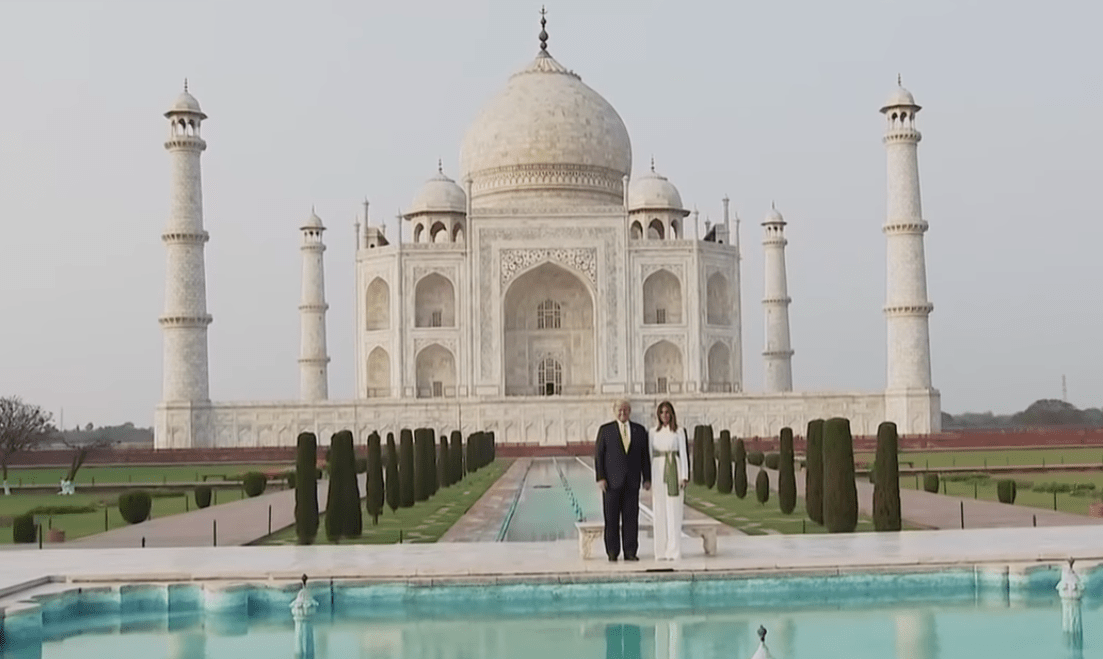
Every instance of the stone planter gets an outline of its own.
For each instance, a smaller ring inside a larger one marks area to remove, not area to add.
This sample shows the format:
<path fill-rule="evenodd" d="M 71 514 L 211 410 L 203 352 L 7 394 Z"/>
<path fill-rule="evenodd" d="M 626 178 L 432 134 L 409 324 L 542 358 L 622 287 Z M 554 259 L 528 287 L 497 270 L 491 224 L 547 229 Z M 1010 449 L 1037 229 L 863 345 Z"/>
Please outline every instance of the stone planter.
<path fill-rule="evenodd" d="M 1088 513 L 1090 517 L 1103 518 L 1103 501 L 1094 501 L 1088 504 Z"/>
<path fill-rule="evenodd" d="M 65 541 L 65 531 L 61 529 L 51 529 L 47 531 L 47 541 L 51 543 L 61 543 Z"/>

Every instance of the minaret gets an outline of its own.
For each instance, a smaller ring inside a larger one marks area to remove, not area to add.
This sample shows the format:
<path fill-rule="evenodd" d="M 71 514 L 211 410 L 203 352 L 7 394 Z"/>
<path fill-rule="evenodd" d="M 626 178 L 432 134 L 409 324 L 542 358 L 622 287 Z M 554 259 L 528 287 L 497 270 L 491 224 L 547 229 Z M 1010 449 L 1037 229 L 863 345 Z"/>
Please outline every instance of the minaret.
<path fill-rule="evenodd" d="M 303 240 L 301 248 L 302 256 L 302 279 L 300 311 L 301 321 L 300 378 L 300 398 L 305 401 L 327 400 L 328 396 L 328 368 L 329 358 L 327 354 L 325 317 L 328 306 L 325 301 L 324 269 L 323 254 L 326 249 L 323 240 L 324 227 L 321 219 L 312 210 L 311 215 L 301 229 Z"/>
<path fill-rule="evenodd" d="M 729 215 L 730 200 L 726 194 L 723 199 L 724 217 L 725 225 L 729 226 L 729 239 L 735 251 L 735 262 L 736 270 L 735 303 L 736 338 L 733 344 L 734 374 L 733 381 L 734 385 L 733 392 L 741 392 L 743 388 L 743 337 L 742 324 L 743 318 L 741 301 L 742 289 L 740 229 L 741 221 L 737 212 L 735 216 L 735 228 L 733 233 L 730 228 Z"/>
<path fill-rule="evenodd" d="M 791 299 L 788 295 L 785 256 L 786 239 L 784 235 L 785 221 L 774 205 L 762 224 L 765 230 L 763 242 L 763 255 L 765 267 L 764 280 L 765 292 L 763 302 L 765 323 L 764 378 L 764 391 L 768 393 L 792 391 L 792 355 L 788 309 Z"/>
<path fill-rule="evenodd" d="M 915 126 L 915 117 L 920 108 L 906 89 L 899 85 L 886 105 L 879 110 L 887 119 L 886 133 L 883 139 L 887 152 L 887 218 L 883 228 L 887 242 L 887 270 L 885 315 L 887 324 L 887 392 L 900 392 L 931 389 L 931 367 L 928 317 L 933 308 L 927 297 L 924 238 L 928 225 L 922 216 L 917 150 L 921 135 Z M 889 419 L 900 423 L 904 419 L 894 419 L 890 413 Z"/>
<path fill-rule="evenodd" d="M 207 146 L 201 135 L 201 122 L 207 118 L 196 99 L 188 92 L 185 79 L 184 90 L 164 116 L 169 120 L 170 134 L 163 147 L 171 154 L 172 172 L 170 215 L 162 239 L 166 247 L 166 282 L 164 311 L 159 320 L 163 333 L 163 373 L 162 404 L 209 403 L 208 330 L 213 318 L 207 313 L 204 250 L 209 237 L 203 226 L 201 171 L 201 155 Z M 193 428 L 184 440 L 189 445 L 199 445 Z"/>

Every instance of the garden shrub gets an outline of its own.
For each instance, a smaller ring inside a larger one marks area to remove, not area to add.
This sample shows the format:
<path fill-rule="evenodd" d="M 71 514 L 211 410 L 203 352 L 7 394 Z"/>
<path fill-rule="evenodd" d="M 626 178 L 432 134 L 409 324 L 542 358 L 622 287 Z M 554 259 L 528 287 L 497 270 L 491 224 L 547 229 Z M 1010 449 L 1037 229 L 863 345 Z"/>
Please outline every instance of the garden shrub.
<path fill-rule="evenodd" d="M 715 486 L 717 477 L 717 470 L 715 444 L 711 425 L 703 425 L 703 440 L 704 446 L 703 451 L 705 487 L 711 489 Z"/>
<path fill-rule="evenodd" d="M 367 473 L 368 467 L 368 461 L 366 457 L 361 457 L 355 459 L 355 469 L 357 474 L 362 474 Z"/>
<path fill-rule="evenodd" d="M 853 454 L 853 441 L 848 420 L 840 417 L 825 420 L 823 432 L 823 505 L 824 525 L 830 533 L 853 532 L 856 527 L 858 519 L 858 505 Z"/>
<path fill-rule="evenodd" d="M 297 487 L 295 493 L 295 521 L 297 540 L 299 545 L 308 545 L 313 543 L 316 537 L 319 524 L 319 516 L 317 490 L 317 482 L 320 476 L 317 466 L 317 439 L 313 433 L 303 432 L 297 436 L 296 468 L 295 479 Z"/>
<path fill-rule="evenodd" d="M 925 473 L 923 479 L 923 488 L 926 492 L 933 493 L 939 493 L 940 478 L 937 473 Z"/>
<path fill-rule="evenodd" d="M 19 544 L 33 543 L 37 541 L 37 534 L 36 527 L 34 523 L 33 514 L 26 513 L 13 518 L 12 525 L 13 542 Z"/>
<path fill-rule="evenodd" d="M 770 490 L 770 485 L 769 472 L 765 470 L 760 470 L 756 479 L 755 492 L 756 498 L 760 504 L 764 504 L 769 500 Z"/>
<path fill-rule="evenodd" d="M 393 432 L 388 432 L 386 442 L 385 482 L 384 480 L 385 498 L 387 505 L 394 513 L 402 504 L 402 490 L 399 472 L 399 460 Z"/>
<path fill-rule="evenodd" d="M 741 499 L 745 497 L 748 489 L 748 480 L 746 467 L 747 463 L 747 453 L 745 448 L 745 444 L 742 438 L 738 438 L 735 443 L 734 458 L 733 490 L 736 496 Z"/>
<path fill-rule="evenodd" d="M 96 512 L 100 507 L 90 504 L 88 505 L 62 505 L 38 506 L 29 510 L 24 514 L 37 515 L 56 516 L 72 514 L 82 514 Z"/>
<path fill-rule="evenodd" d="M 137 524 L 147 520 L 151 511 L 152 503 L 152 498 L 148 492 L 140 490 L 121 494 L 118 499 L 118 507 L 121 517 L 130 524 Z"/>
<path fill-rule="evenodd" d="M 763 465 L 767 468 L 776 470 L 779 468 L 780 460 L 780 453 L 771 452 L 764 455 Z"/>
<path fill-rule="evenodd" d="M 705 460 L 703 435 L 704 431 L 704 426 L 698 425 L 694 427 L 691 462 L 691 478 L 695 484 L 705 486 Z"/>
<path fill-rule="evenodd" d="M 874 485 L 872 504 L 874 526 L 877 531 L 899 531 L 902 527 L 900 493 L 899 487 L 898 438 L 897 425 L 892 422 L 883 422 L 878 426 L 875 462 L 870 472 Z"/>
<path fill-rule="evenodd" d="M 824 490 L 823 452 L 823 432 L 824 422 L 821 418 L 808 422 L 806 437 L 807 446 L 806 451 L 806 488 L 805 493 L 806 509 L 809 519 L 818 524 L 824 524 L 823 504 Z"/>
<path fill-rule="evenodd" d="M 290 472 L 286 474 L 286 483 L 288 489 L 296 489 L 296 472 Z"/>
<path fill-rule="evenodd" d="M 436 471 L 438 484 L 438 488 L 443 487 L 451 486 L 450 477 L 449 444 L 447 435 L 441 435 L 439 439 L 439 445 L 437 450 Z"/>
<path fill-rule="evenodd" d="M 1016 483 L 1013 479 L 1002 479 L 997 482 L 997 493 L 999 501 L 1006 504 L 1014 504 L 1017 492 Z"/>
<path fill-rule="evenodd" d="M 211 506 L 212 496 L 212 490 L 210 486 L 206 485 L 201 485 L 195 487 L 194 496 L 197 508 L 205 508 Z"/>
<path fill-rule="evenodd" d="M 414 477 L 415 469 L 414 446 L 414 439 L 413 432 L 409 429 L 405 428 L 400 431 L 399 444 L 399 460 L 398 464 L 399 470 L 399 481 L 401 490 L 401 507 L 412 507 L 416 501 Z"/>
<path fill-rule="evenodd" d="M 449 457 L 450 461 L 450 482 L 453 484 L 460 482 L 464 476 L 463 459 L 462 434 L 458 429 L 451 432 L 450 439 Z"/>
<path fill-rule="evenodd" d="M 747 453 L 747 462 L 752 465 L 757 466 L 763 466 L 765 457 L 763 451 L 751 451 Z"/>
<path fill-rule="evenodd" d="M 367 471 L 367 483 L 366 510 L 373 520 L 373 524 L 377 525 L 379 516 L 383 509 L 385 500 L 381 443 L 379 433 L 374 431 L 368 437 Z"/>
<path fill-rule="evenodd" d="M 432 464 L 436 461 L 431 458 L 434 446 L 434 430 L 426 428 L 418 428 L 413 431 L 414 443 L 414 468 L 413 475 L 415 499 L 420 502 L 428 500 L 432 493 L 432 487 L 431 480 L 435 480 L 435 468 Z"/>
<path fill-rule="evenodd" d="M 243 487 L 248 497 L 255 497 L 261 495 L 266 489 L 268 479 L 265 474 L 258 472 L 249 472 L 244 475 L 243 482 Z"/>
<path fill-rule="evenodd" d="M 784 514 L 791 514 L 795 509 L 797 497 L 796 489 L 794 465 L 793 433 L 791 428 L 785 427 L 780 431 L 779 440 L 778 489 L 779 509 Z"/>
<path fill-rule="evenodd" d="M 733 486 L 733 472 L 732 449 L 730 433 L 727 429 L 720 432 L 717 448 L 717 467 L 716 488 L 718 493 L 726 494 L 731 493 Z"/>

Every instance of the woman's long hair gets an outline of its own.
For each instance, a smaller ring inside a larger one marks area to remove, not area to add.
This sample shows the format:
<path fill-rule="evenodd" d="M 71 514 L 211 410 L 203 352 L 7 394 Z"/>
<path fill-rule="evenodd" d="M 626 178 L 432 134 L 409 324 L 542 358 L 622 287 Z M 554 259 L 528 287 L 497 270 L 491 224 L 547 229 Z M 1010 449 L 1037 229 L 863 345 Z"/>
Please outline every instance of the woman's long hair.
<path fill-rule="evenodd" d="M 665 406 L 670 412 L 670 429 L 677 432 L 678 426 L 676 414 L 673 406 L 671 402 L 665 400 L 660 402 L 656 409 L 656 413 L 657 423 L 656 428 L 660 430 L 663 426 L 661 418 L 661 413 Z"/>

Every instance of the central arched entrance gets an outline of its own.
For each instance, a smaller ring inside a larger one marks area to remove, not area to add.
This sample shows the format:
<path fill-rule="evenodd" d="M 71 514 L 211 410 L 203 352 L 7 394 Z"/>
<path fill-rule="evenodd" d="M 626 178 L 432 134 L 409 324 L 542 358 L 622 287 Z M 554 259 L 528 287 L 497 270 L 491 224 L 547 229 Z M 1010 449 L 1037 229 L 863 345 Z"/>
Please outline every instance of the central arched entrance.
<path fill-rule="evenodd" d="M 552 263 L 545 263 L 517 277 L 508 287 L 503 302 L 503 368 L 506 395 L 520 396 L 589 394 L 594 392 L 596 371 L 593 296 L 583 280 L 572 271 Z"/>

